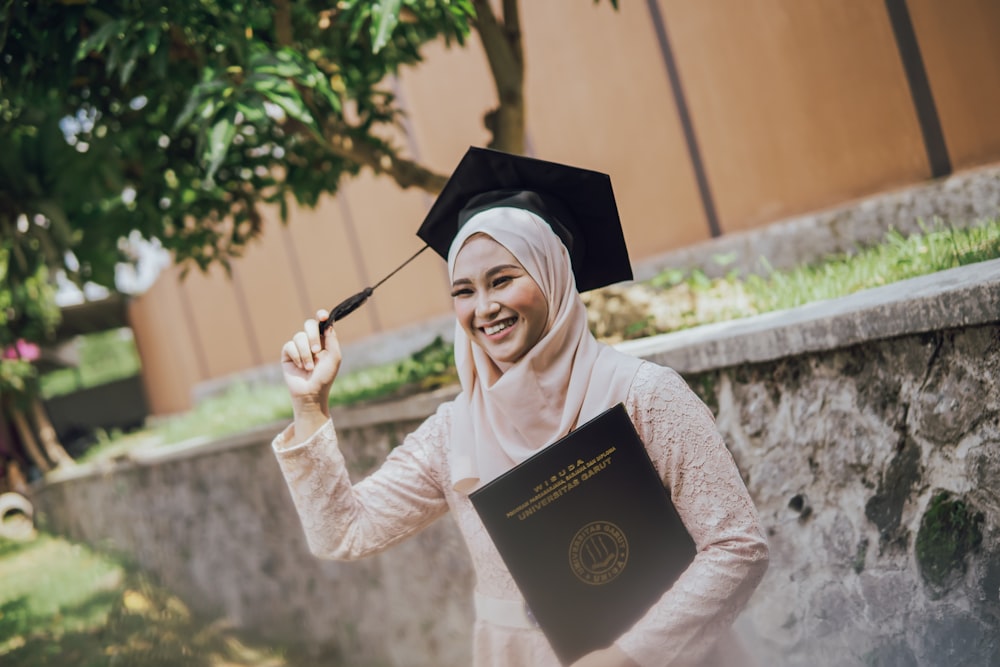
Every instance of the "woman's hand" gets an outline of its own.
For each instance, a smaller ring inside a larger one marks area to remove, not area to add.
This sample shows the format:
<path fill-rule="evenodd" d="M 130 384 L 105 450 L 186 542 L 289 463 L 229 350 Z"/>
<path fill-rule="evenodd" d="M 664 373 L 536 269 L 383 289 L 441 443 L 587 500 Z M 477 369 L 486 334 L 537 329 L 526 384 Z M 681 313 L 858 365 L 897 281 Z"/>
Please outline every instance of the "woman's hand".
<path fill-rule="evenodd" d="M 281 349 L 281 363 L 283 375 L 292 400 L 297 432 L 302 433 L 300 420 L 305 419 L 311 424 L 317 420 L 325 421 L 329 417 L 328 402 L 330 389 L 339 369 L 342 359 L 340 345 L 333 327 L 327 329 L 324 340 L 320 340 L 319 323 L 328 317 L 327 311 L 319 310 L 315 319 L 306 320 L 301 331 L 297 332 Z M 312 430 L 303 434 L 308 435 Z"/>
<path fill-rule="evenodd" d="M 639 667 L 616 645 L 612 645 L 604 649 L 597 650 L 587 654 L 572 664 L 571 667 Z"/>

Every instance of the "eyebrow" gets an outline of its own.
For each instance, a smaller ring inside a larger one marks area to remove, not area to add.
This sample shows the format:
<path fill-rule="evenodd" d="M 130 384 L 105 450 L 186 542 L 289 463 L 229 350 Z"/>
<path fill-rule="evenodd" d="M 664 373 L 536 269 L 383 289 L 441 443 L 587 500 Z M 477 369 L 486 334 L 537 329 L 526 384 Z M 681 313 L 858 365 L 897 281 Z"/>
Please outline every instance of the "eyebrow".
<path fill-rule="evenodd" d="M 523 270 L 523 268 L 517 265 L 511 264 L 502 264 L 490 268 L 486 272 L 486 277 L 488 278 L 506 270 Z M 452 286 L 468 284 L 472 284 L 472 280 L 469 278 L 457 278 L 452 282 Z"/>

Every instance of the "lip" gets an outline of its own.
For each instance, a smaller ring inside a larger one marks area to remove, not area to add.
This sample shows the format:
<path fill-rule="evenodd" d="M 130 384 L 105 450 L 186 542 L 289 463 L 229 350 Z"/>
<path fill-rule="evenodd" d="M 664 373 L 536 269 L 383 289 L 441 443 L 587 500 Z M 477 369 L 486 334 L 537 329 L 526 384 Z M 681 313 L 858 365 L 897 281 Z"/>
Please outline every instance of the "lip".
<path fill-rule="evenodd" d="M 515 316 L 495 320 L 478 328 L 481 333 L 488 339 L 492 341 L 498 340 L 503 338 L 510 334 L 517 326 L 519 322 L 519 318 Z M 508 326 L 493 334 L 487 333 L 487 329 L 505 322 L 509 322 Z"/>

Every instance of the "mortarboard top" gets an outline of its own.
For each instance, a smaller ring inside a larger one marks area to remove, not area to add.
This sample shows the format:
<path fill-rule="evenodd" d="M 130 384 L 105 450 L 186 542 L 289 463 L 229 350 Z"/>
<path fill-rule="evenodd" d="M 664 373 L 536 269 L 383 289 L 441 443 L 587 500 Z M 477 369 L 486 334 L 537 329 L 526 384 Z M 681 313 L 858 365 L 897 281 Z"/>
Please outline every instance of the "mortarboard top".
<path fill-rule="evenodd" d="M 501 206 L 526 209 L 537 214 L 550 225 L 569 250 L 577 288 L 581 292 L 632 279 L 633 276 L 609 175 L 600 172 L 484 148 L 470 147 L 440 193 L 417 232 L 427 245 L 379 282 L 346 299 L 333 309 L 329 318 L 320 324 L 321 335 L 329 325 L 354 311 L 370 297 L 374 290 L 429 246 L 446 260 L 452 242 L 462 224 L 478 212 Z"/>
<path fill-rule="evenodd" d="M 457 166 L 427 215 L 417 234 L 441 256 L 447 258 L 449 248 L 461 225 L 476 213 L 499 205 L 531 210 L 547 221 L 569 249 L 578 290 L 582 292 L 633 278 L 610 178 L 607 174 L 562 164 L 483 148 L 471 147 Z"/>

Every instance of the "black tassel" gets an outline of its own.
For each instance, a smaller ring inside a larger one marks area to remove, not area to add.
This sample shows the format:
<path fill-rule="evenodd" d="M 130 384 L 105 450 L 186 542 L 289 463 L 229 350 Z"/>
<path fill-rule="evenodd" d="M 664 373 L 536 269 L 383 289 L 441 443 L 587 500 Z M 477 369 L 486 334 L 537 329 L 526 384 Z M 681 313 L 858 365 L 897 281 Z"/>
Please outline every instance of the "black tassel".
<path fill-rule="evenodd" d="M 329 317 L 324 321 L 320 323 L 319 330 L 321 338 L 325 333 L 326 329 L 334 322 L 338 321 L 354 311 L 367 301 L 374 291 L 373 287 L 367 287 L 362 291 L 349 297 L 334 307 Z"/>
<path fill-rule="evenodd" d="M 367 301 L 377 287 L 378 287 L 412 261 L 430 246 L 426 245 L 373 286 L 367 287 L 360 292 L 346 299 L 333 308 L 329 317 L 324 321 L 320 323 L 319 330 L 321 340 L 329 326 L 343 318 L 354 311 Z"/>

